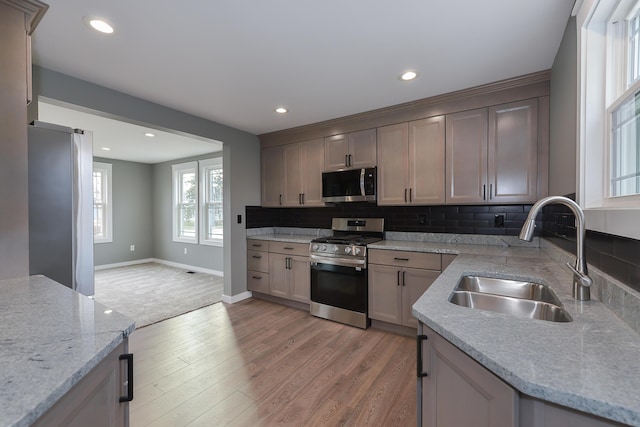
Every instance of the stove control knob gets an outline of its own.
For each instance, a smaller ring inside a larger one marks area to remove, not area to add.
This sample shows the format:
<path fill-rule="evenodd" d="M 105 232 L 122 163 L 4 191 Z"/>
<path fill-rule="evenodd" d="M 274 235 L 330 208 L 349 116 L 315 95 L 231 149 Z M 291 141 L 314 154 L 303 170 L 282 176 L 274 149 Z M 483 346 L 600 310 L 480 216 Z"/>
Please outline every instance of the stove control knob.
<path fill-rule="evenodd" d="M 320 248 L 321 251 L 326 251 L 327 247 L 325 244 L 322 244 Z"/>
<path fill-rule="evenodd" d="M 339 251 L 339 247 L 336 245 L 334 245 L 332 249 L 333 252 L 336 253 Z"/>
<path fill-rule="evenodd" d="M 352 248 L 348 246 L 346 247 L 345 248 L 345 253 L 350 254 L 352 250 Z"/>
<path fill-rule="evenodd" d="M 354 255 L 359 255 L 361 252 L 361 248 L 357 247 L 355 247 L 354 250 Z"/>
<path fill-rule="evenodd" d="M 319 245 L 317 244 L 313 244 L 312 246 L 312 250 L 315 251 L 317 251 L 319 247 Z"/>

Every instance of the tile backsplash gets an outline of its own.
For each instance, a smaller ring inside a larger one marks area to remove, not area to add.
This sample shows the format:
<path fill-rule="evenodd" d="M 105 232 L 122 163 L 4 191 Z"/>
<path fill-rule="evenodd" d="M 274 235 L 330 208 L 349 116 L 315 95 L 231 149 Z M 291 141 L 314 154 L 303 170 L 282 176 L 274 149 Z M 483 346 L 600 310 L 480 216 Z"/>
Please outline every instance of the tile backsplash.
<path fill-rule="evenodd" d="M 518 235 L 532 205 L 497 205 L 469 206 L 465 205 L 427 206 L 379 206 L 368 203 L 348 203 L 329 207 L 307 208 L 264 208 L 250 205 L 246 209 L 246 228 L 275 227 L 297 227 L 330 229 L 332 217 L 381 217 L 385 219 L 385 231 L 433 233 L 479 234 L 488 235 Z"/>

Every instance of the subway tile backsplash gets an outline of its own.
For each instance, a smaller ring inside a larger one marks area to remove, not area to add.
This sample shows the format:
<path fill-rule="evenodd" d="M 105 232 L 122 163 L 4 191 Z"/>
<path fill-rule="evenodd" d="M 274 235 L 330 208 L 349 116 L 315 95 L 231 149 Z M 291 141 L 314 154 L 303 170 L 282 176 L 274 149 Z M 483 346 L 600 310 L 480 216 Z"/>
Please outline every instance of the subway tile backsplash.
<path fill-rule="evenodd" d="M 331 218 L 336 217 L 380 217 L 385 218 L 385 231 L 498 235 L 517 236 L 532 205 L 458 206 L 379 206 L 368 203 L 352 203 L 320 208 L 265 208 L 253 206 L 246 207 L 246 228 L 275 227 L 331 228 Z"/>

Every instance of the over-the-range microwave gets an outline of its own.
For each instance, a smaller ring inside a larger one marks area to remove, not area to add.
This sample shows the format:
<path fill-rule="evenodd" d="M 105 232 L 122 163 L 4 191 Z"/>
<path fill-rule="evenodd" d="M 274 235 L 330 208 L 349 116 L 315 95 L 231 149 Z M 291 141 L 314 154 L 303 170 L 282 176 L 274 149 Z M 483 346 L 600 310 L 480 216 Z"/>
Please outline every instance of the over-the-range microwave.
<path fill-rule="evenodd" d="M 368 168 L 354 169 L 322 173 L 322 183 L 323 201 L 328 203 L 345 202 L 376 202 L 377 198 L 376 178 L 377 174 L 376 167 Z"/>

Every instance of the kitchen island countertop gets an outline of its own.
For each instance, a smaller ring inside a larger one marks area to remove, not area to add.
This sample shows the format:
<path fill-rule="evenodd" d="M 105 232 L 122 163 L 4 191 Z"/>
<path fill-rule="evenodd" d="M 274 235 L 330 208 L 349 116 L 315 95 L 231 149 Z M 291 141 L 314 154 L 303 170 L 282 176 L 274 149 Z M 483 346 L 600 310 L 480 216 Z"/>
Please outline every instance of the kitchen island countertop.
<path fill-rule="evenodd" d="M 32 276 L 21 278 L 0 280 L 0 308 L 2 327 L 0 339 L 0 377 L 2 381 L 0 388 L 0 426 L 29 426 L 49 409 L 90 371 L 96 366 L 134 330 L 134 322 L 85 296 L 43 276 Z"/>

